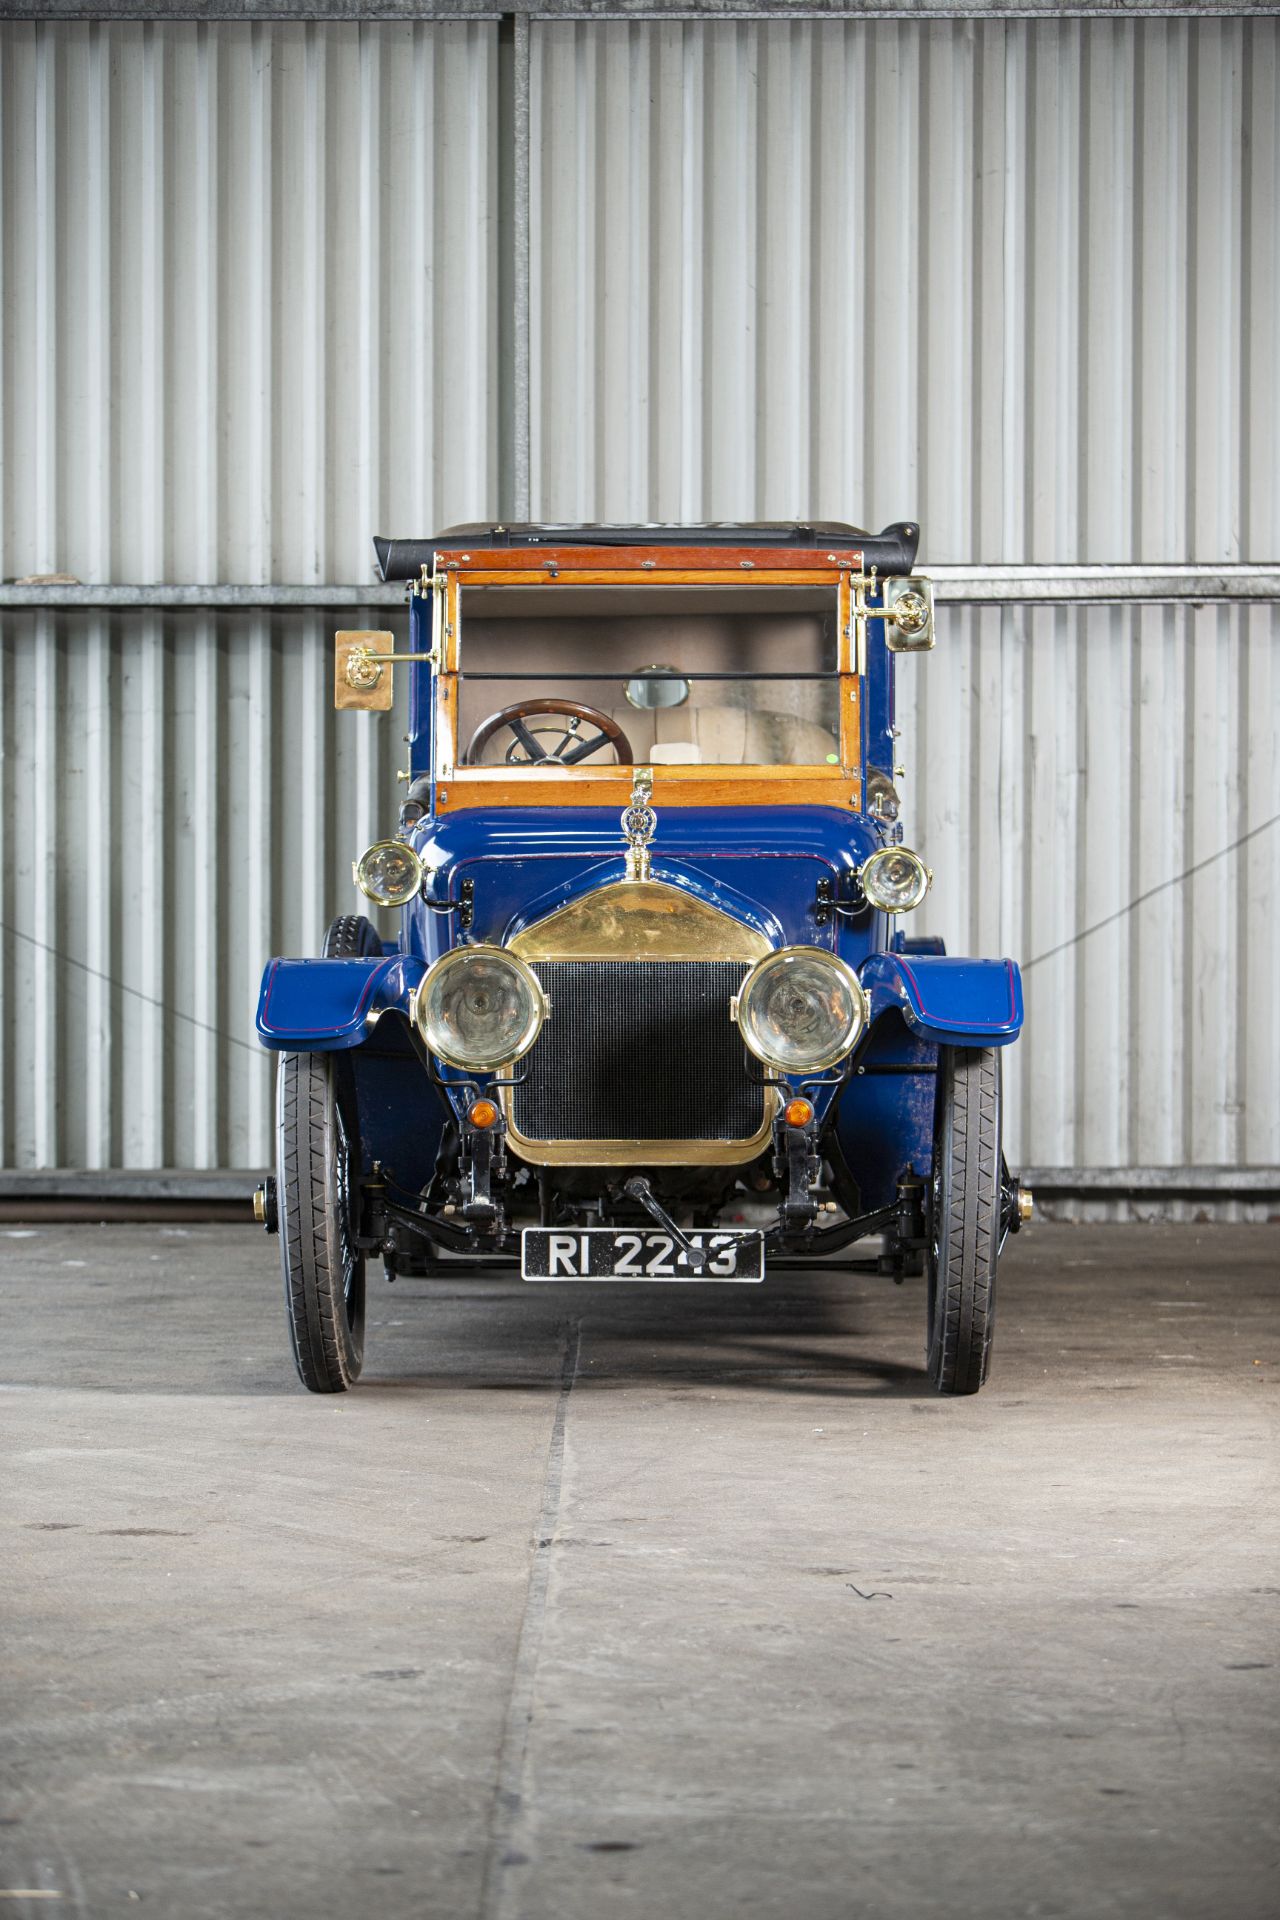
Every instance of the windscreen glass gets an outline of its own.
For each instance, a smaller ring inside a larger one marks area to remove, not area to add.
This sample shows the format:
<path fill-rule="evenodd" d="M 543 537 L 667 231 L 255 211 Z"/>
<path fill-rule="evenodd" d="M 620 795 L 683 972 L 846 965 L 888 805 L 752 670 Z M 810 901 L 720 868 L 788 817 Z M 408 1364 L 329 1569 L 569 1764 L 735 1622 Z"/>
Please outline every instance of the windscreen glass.
<path fill-rule="evenodd" d="M 459 638 L 459 745 L 462 765 L 521 766 L 542 760 L 592 771 L 613 763 L 817 766 L 839 764 L 838 598 L 834 587 L 655 585 L 649 586 L 464 586 L 461 591 Z"/>

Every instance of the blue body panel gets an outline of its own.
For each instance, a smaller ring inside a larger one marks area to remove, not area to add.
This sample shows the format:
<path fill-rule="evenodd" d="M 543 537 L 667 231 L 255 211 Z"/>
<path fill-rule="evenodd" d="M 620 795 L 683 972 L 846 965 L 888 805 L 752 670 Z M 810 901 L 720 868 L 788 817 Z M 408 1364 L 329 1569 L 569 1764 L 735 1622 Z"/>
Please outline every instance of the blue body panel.
<path fill-rule="evenodd" d="M 275 1050 L 324 1051 L 354 1048 L 365 1042 L 382 1014 L 392 1008 L 407 1012 L 409 994 L 426 969 L 420 960 L 398 954 L 380 959 L 273 959 L 268 963 L 261 986 L 256 1029 L 264 1045 Z"/>
<path fill-rule="evenodd" d="M 891 1008 L 897 1008 L 912 1034 L 941 1045 L 1004 1046 L 1017 1038 L 1024 1020 L 1020 971 L 1012 960 L 877 952 L 866 961 L 861 970 L 862 981 L 870 996 L 872 1020 Z"/>
<path fill-rule="evenodd" d="M 881 842 L 872 822 L 825 807 L 767 808 L 662 809 L 652 849 L 652 877 L 680 887 L 754 927 L 776 944 L 833 945 L 856 965 L 874 946 L 877 915 L 833 916 L 821 925 L 815 915 L 819 879 L 833 880 L 838 895 L 851 898 L 854 871 Z M 423 821 L 409 839 L 434 877 L 428 899 L 404 909 L 401 946 L 429 962 L 455 942 L 455 915 L 442 910 L 468 878 L 474 886 L 470 939 L 501 941 L 577 898 L 624 876 L 624 848 L 617 810 L 596 808 L 515 809 L 457 814 Z"/>
<path fill-rule="evenodd" d="M 849 1173 L 859 1187 L 863 1207 L 872 1211 L 893 1203 L 899 1178 L 911 1171 L 927 1179 L 931 1165 L 937 1076 L 938 1047 L 912 1034 L 901 1015 L 889 1009 L 876 1021 L 851 1077 L 840 1094 L 834 1121 L 835 1139 Z"/>
<path fill-rule="evenodd" d="M 384 1179 L 402 1198 L 413 1199 L 432 1180 L 444 1130 L 450 1116 L 450 1109 L 414 1050 L 406 1021 L 389 1016 L 368 1043 L 342 1056 L 351 1073 L 358 1109 L 358 1128 L 364 1171 L 368 1175 L 376 1162 Z"/>
<path fill-rule="evenodd" d="M 752 926 L 775 945 L 809 944 L 835 950 L 858 971 L 870 997 L 873 1023 L 888 1010 L 898 1010 L 914 1035 L 937 1044 L 1004 1045 L 1017 1037 L 1023 1018 L 1020 972 L 1011 960 L 978 960 L 886 948 L 884 916 L 862 909 L 817 917 L 817 884 L 824 877 L 848 901 L 854 870 L 879 841 L 872 823 L 827 809 L 797 808 L 783 813 L 749 809 L 667 811 L 654 851 L 653 874 Z M 624 876 L 617 823 L 610 810 L 562 809 L 550 823 L 545 813 L 462 814 L 426 823 L 410 838 L 434 872 L 433 895 L 404 909 L 403 951 L 376 960 L 273 959 L 264 973 L 257 1022 L 263 1044 L 276 1048 L 320 1050 L 359 1047 L 382 1011 L 407 1010 L 409 994 L 431 962 L 455 943 L 460 881 L 473 882 L 471 941 L 503 942 L 560 907 Z"/>

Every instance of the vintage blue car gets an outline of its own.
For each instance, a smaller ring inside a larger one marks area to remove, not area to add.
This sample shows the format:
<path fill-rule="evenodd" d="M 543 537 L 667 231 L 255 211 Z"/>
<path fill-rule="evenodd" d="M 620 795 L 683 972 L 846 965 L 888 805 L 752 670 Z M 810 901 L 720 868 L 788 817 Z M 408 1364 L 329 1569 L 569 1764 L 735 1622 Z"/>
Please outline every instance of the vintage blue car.
<path fill-rule="evenodd" d="M 277 1174 L 258 1192 L 258 1214 L 281 1241 L 287 1313 L 299 1376 L 315 1392 L 347 1389 L 363 1365 L 367 1261 L 381 1257 L 387 1277 L 506 1267 L 540 1283 L 760 1282 L 771 1267 L 826 1262 L 869 1235 L 881 1238 L 877 1257 L 834 1265 L 926 1279 L 928 1380 L 943 1394 L 976 1392 L 989 1369 L 997 1256 L 1031 1205 L 1002 1159 L 1000 1050 L 1020 1033 L 1020 972 L 1011 960 L 949 957 L 938 939 L 907 937 L 900 920 L 926 897 L 931 871 L 904 843 L 894 782 L 894 654 L 933 646 L 932 588 L 912 572 L 919 529 L 903 522 L 873 536 L 850 526 L 465 526 L 428 541 L 376 541 L 382 577 L 409 583 L 408 647 L 388 632 L 340 632 L 335 643 L 337 705 L 388 710 L 395 661 L 410 664 L 409 774 L 396 833 L 361 854 L 353 877 L 370 902 L 400 911 L 400 937 L 388 944 L 365 916 L 334 920 L 319 958 L 273 958 L 265 968 L 256 1025 L 264 1045 L 279 1052 Z"/>

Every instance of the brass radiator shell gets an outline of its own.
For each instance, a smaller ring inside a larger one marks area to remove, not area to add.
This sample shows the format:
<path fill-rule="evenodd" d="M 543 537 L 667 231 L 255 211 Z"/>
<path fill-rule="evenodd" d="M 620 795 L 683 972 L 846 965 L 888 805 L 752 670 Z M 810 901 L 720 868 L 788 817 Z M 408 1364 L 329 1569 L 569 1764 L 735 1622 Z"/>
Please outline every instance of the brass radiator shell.
<path fill-rule="evenodd" d="M 697 1062 L 709 1054 L 727 1063 L 720 1037 L 691 1030 L 683 1047 L 670 1022 L 697 992 L 687 968 L 713 965 L 723 985 L 726 963 L 739 963 L 741 972 L 773 949 L 765 936 L 683 890 L 660 881 L 614 883 L 560 909 L 510 940 L 510 948 L 538 971 L 538 962 L 571 963 L 649 963 L 633 970 L 627 985 L 651 1005 L 655 986 L 661 993 L 663 965 L 673 967 L 669 995 L 662 995 L 665 1057 L 646 1061 L 647 1034 L 637 1034 L 636 1054 L 625 1070 L 667 1072 L 687 1065 L 693 1069 L 681 1095 L 686 1103 L 699 1100 Z M 538 1165 L 733 1165 L 752 1161 L 769 1141 L 777 1096 L 771 1087 L 760 1093 L 760 1123 L 750 1133 L 731 1138 L 676 1136 L 610 1136 L 537 1138 L 522 1131 L 515 1116 L 533 1097 L 508 1087 L 502 1092 L 510 1145 L 521 1158 Z M 553 992 L 550 1016 L 538 1042 L 517 1071 L 537 1075 L 542 1048 L 571 1048 L 575 1039 L 571 1007 L 556 1006 Z M 741 1087 L 708 1089 L 709 1099 L 742 1108 Z M 564 1057 L 542 1054 L 542 1070 L 566 1077 Z M 723 1019 L 729 1029 L 729 991 L 724 991 Z M 688 1059 L 671 1060 L 672 1045 Z M 743 1051 L 732 1029 L 734 1056 Z M 588 1037 L 579 1021 L 578 1036 L 586 1046 Z M 584 1059 L 580 1071 L 591 1074 L 591 1060 Z"/>

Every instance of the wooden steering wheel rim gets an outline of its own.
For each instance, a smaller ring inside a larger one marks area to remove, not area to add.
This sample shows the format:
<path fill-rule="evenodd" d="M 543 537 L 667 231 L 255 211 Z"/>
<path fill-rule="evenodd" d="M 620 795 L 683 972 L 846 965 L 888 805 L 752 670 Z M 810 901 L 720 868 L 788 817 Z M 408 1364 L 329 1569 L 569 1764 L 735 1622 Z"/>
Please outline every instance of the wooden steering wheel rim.
<path fill-rule="evenodd" d="M 463 764 L 470 766 L 477 764 L 477 756 L 494 736 L 513 721 L 541 714 L 559 714 L 588 721 L 597 726 L 605 740 L 614 745 L 619 764 L 634 764 L 634 754 L 630 741 L 619 724 L 601 710 L 577 701 L 552 696 L 535 698 L 515 703 L 490 716 L 477 727 L 468 745 Z M 558 764 L 549 756 L 549 764 Z"/>

